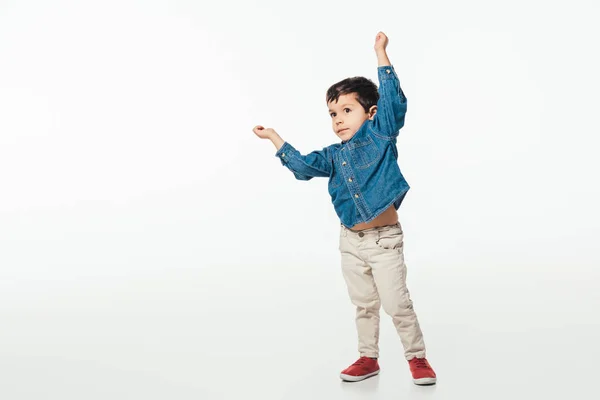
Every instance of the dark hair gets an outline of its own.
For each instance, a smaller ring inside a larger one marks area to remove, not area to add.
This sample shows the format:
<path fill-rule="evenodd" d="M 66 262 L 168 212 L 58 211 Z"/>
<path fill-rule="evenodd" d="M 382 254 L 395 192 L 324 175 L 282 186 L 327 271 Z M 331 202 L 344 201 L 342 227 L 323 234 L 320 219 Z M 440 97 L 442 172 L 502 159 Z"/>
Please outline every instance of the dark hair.
<path fill-rule="evenodd" d="M 337 102 L 340 96 L 346 94 L 355 93 L 357 100 L 363 107 L 366 113 L 368 112 L 372 106 L 376 105 L 379 98 L 378 88 L 372 81 L 364 77 L 350 77 L 352 78 L 347 78 L 333 85 L 327 90 L 326 97 L 327 103 L 334 101 Z"/>

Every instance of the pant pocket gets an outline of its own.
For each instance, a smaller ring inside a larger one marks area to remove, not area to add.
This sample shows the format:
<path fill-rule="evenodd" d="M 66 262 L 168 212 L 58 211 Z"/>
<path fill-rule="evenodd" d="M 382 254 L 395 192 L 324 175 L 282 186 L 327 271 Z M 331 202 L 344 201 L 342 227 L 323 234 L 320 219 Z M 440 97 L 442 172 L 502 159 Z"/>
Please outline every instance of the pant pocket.
<path fill-rule="evenodd" d="M 402 249 L 403 245 L 403 231 L 399 228 L 395 228 L 382 231 L 380 230 L 378 240 L 377 238 L 376 243 L 380 248 L 388 250 L 397 250 Z"/>

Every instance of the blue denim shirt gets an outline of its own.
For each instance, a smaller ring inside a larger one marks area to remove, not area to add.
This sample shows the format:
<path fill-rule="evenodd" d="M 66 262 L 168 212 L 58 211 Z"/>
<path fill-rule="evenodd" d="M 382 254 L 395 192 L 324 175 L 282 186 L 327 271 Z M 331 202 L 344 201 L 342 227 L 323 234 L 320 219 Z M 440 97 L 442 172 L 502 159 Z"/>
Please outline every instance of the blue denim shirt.
<path fill-rule="evenodd" d="M 292 171 L 295 177 L 300 180 L 309 180 L 315 177 L 329 177 L 328 190 L 336 212 L 342 224 L 350 228 L 356 224 L 370 222 L 393 204 L 397 211 L 410 187 L 401 172 L 397 161 L 398 155 L 396 144 L 398 134 L 404 123 L 407 106 L 407 100 L 402 90 L 393 66 L 378 67 L 379 91 L 380 97 L 377 104 L 377 112 L 373 120 L 366 120 L 352 138 L 345 142 L 333 144 L 320 150 L 303 155 L 287 142 L 275 153 L 280 159 L 282 164 Z"/>

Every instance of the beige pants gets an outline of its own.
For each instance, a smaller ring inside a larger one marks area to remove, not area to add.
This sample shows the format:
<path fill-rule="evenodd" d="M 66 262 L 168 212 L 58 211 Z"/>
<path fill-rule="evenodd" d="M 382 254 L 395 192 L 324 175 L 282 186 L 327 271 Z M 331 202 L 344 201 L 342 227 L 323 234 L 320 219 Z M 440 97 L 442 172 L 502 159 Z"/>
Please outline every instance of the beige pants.
<path fill-rule="evenodd" d="M 379 310 L 382 305 L 385 312 L 391 316 L 404 348 L 407 361 L 415 357 L 425 357 L 425 347 L 423 337 L 406 284 L 406 269 L 403 252 L 403 234 L 401 224 L 392 225 L 355 232 L 341 225 L 340 246 L 343 276 L 346 282 L 351 301 L 356 307 L 356 323 L 359 342 L 358 349 L 361 356 L 372 357 L 379 357 L 378 341 L 379 337 Z"/>

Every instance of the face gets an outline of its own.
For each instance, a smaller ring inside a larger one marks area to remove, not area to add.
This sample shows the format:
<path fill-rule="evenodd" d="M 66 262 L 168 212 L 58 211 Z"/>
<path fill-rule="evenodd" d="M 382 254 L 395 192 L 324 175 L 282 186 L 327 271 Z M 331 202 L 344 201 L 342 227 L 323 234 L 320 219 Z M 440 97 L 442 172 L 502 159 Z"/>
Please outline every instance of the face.
<path fill-rule="evenodd" d="M 376 106 L 372 106 L 368 114 L 357 100 L 354 93 L 349 94 L 340 95 L 337 102 L 328 102 L 329 112 L 332 122 L 332 127 L 336 135 L 344 142 L 350 140 L 366 120 L 373 118 L 376 112 Z"/>

